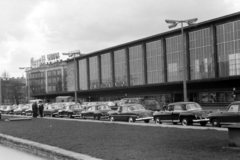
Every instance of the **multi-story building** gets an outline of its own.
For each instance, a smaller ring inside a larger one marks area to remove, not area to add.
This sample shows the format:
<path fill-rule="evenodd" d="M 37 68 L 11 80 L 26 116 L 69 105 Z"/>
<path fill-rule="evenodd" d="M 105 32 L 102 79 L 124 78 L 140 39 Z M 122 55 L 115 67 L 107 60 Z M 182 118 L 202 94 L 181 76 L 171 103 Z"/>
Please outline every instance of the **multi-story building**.
<path fill-rule="evenodd" d="M 224 107 L 231 102 L 235 100 L 240 100 L 240 82 L 240 12 L 200 23 L 196 26 L 184 27 L 183 40 L 182 38 L 181 29 L 177 29 L 119 45 L 94 52 L 76 58 L 77 68 L 77 89 L 78 97 L 87 101 L 108 100 L 115 100 L 124 97 L 143 97 L 147 99 L 155 99 L 161 102 L 174 102 L 183 100 L 183 53 L 186 53 L 187 87 L 187 95 L 189 101 L 197 101 L 204 107 Z M 74 59 L 66 60 L 67 66 L 67 88 L 65 94 L 74 96 Z M 52 96 L 51 91 L 55 92 L 54 96 L 62 94 L 53 87 L 48 89 L 49 93 L 34 94 L 33 96 L 38 98 Z M 57 72 L 53 74 L 49 72 L 49 76 L 57 76 Z M 51 83 L 49 80 L 49 87 Z"/>
<path fill-rule="evenodd" d="M 50 102 L 55 101 L 55 97 L 58 95 L 66 95 L 71 94 L 67 92 L 67 78 L 66 80 L 67 75 L 67 71 L 66 62 L 58 61 L 59 62 L 52 63 L 48 63 L 48 64 L 26 70 L 27 76 L 27 83 L 28 91 L 30 95 L 30 99 L 34 97 L 39 97 L 37 96 L 41 95 L 41 98 L 45 100 L 46 102 Z M 30 81 L 30 86 L 29 84 Z"/>
<path fill-rule="evenodd" d="M 27 101 L 26 96 L 27 98 L 26 83 L 26 79 L 23 77 L 19 78 L 3 78 L 5 79 L 0 78 L 0 91 L 1 89 L 0 96 L 1 104 L 15 104 L 26 103 Z"/>

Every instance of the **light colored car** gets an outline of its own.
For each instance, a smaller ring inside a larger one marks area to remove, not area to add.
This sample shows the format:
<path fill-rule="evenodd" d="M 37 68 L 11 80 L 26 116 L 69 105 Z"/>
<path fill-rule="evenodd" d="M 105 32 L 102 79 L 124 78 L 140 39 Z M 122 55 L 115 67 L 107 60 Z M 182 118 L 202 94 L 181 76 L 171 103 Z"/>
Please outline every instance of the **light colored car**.
<path fill-rule="evenodd" d="M 15 115 L 20 115 L 25 114 L 25 110 L 26 110 L 30 108 L 30 105 L 26 104 L 20 104 L 16 107 L 18 108 L 14 110 L 13 113 Z"/>
<path fill-rule="evenodd" d="M 66 103 L 64 109 L 58 111 L 58 116 L 61 117 L 68 117 L 70 118 L 79 117 L 81 116 L 81 112 L 86 108 L 78 103 L 76 105 L 74 101 L 73 103 Z"/>

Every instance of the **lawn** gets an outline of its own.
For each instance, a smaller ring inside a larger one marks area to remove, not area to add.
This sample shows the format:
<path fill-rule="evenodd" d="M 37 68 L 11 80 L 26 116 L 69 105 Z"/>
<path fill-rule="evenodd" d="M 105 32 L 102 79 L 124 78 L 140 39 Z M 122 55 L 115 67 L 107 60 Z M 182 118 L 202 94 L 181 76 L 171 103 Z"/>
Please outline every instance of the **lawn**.
<path fill-rule="evenodd" d="M 240 152 L 236 150 L 225 149 L 228 143 L 228 132 L 224 131 L 208 130 L 181 129 L 173 128 L 125 125 L 110 123 L 97 123 L 77 121 L 67 121 L 52 119 L 53 120 L 48 119 L 34 118 L 36 119 L 25 121 L 0 121 L 0 133 L 9 135 L 58 147 L 80 153 L 87 154 L 92 156 L 109 160 L 140 160 L 179 159 L 177 160 L 185 159 L 189 160 L 194 159 L 230 159 L 228 160 L 240 159 Z"/>

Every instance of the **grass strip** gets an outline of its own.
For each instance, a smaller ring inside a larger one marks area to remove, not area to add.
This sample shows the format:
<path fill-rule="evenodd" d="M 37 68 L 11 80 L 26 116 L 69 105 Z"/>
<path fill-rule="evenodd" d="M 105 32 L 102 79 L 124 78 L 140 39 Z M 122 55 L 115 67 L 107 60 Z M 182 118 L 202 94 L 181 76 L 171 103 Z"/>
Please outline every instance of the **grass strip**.
<path fill-rule="evenodd" d="M 8 122 L 4 121 L 0 121 L 0 133 L 9 135 L 37 142 L 54 146 L 79 153 L 86 154 L 99 158 L 110 160 L 143 160 L 176 159 L 180 160 L 183 159 L 230 159 L 228 160 L 240 159 L 240 152 L 235 150 L 224 149 L 228 143 L 228 132 L 225 132 L 213 130 L 204 130 L 184 129 L 160 127 L 140 126 L 125 125 L 110 123 L 97 123 L 77 121 L 66 121 L 51 119 L 34 118 L 30 121 L 12 121 Z"/>

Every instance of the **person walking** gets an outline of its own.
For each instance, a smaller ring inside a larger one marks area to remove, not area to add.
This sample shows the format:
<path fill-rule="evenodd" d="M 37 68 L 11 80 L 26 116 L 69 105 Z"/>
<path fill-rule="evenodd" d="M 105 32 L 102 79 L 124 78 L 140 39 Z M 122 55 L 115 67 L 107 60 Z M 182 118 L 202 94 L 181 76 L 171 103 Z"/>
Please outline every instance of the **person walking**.
<path fill-rule="evenodd" d="M 40 117 L 43 117 L 43 114 L 44 106 L 42 102 L 41 100 L 39 103 L 39 108 L 38 106 Z"/>
<path fill-rule="evenodd" d="M 32 105 L 32 114 L 33 118 L 37 118 L 37 111 L 38 113 L 37 109 L 38 111 L 37 103 L 35 101 Z"/>

